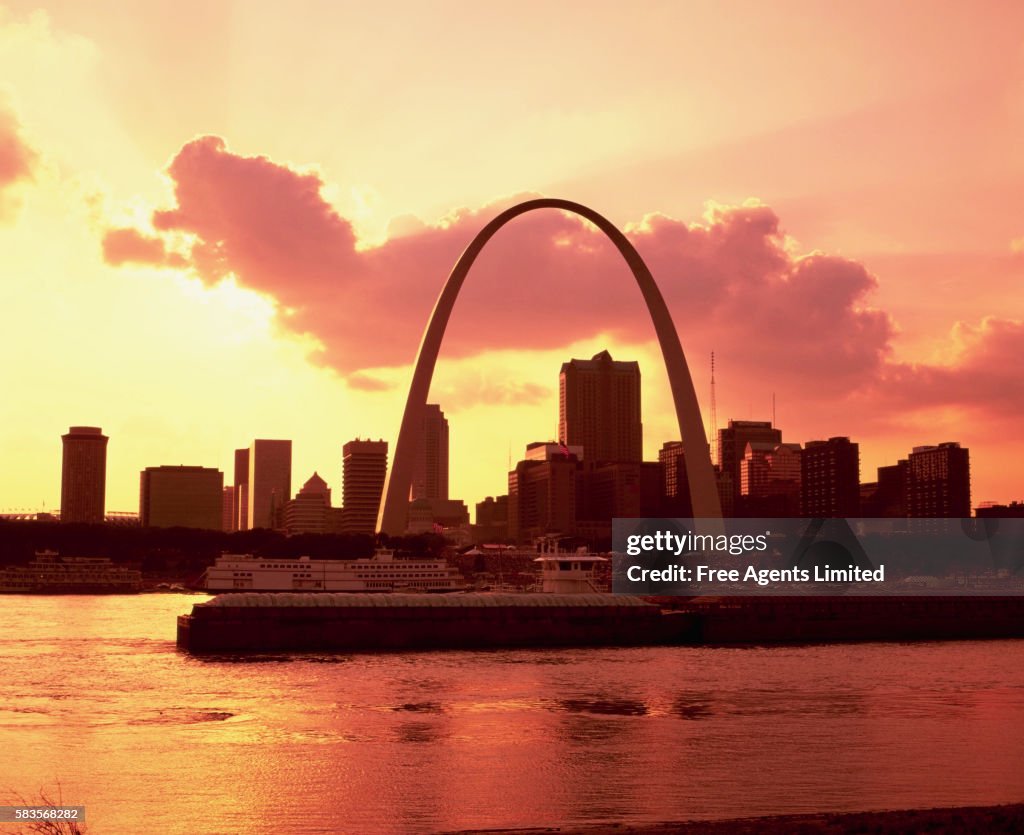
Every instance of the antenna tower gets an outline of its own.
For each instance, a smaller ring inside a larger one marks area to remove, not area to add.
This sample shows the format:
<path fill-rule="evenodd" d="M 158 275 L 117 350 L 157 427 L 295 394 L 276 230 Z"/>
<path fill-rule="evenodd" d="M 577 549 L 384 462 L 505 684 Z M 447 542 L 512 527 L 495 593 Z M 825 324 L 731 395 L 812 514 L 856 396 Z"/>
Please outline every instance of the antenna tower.
<path fill-rule="evenodd" d="M 715 372 L 715 358 L 713 350 L 711 356 L 710 404 L 711 440 L 711 450 L 712 462 L 719 461 L 717 416 Z"/>

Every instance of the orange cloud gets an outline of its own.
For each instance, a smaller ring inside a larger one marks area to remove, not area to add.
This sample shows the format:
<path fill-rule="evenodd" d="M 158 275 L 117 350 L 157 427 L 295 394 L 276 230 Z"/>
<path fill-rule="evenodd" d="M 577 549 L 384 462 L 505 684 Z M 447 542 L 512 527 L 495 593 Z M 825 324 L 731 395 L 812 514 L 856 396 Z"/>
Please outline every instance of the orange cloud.
<path fill-rule="evenodd" d="M 115 266 L 131 263 L 156 266 L 184 267 L 189 264 L 182 255 L 167 250 L 163 240 L 158 237 L 149 237 L 132 228 L 109 229 L 105 234 L 102 243 L 103 255 L 106 262 Z"/>
<path fill-rule="evenodd" d="M 0 109 L 0 220 L 13 208 L 13 202 L 9 194 L 10 187 L 32 179 L 38 158 L 36 153 L 21 137 L 17 121 L 12 113 Z"/>
<path fill-rule="evenodd" d="M 977 336 L 977 345 L 954 366 L 910 366 L 890 360 L 895 326 L 888 314 L 869 305 L 877 280 L 860 262 L 822 253 L 796 255 L 769 205 L 713 206 L 701 224 L 689 224 L 661 215 L 648 215 L 628 233 L 660 284 L 687 345 L 712 346 L 723 363 L 748 380 L 765 380 L 811 404 L 834 404 L 855 393 L 867 394 L 880 409 L 894 403 L 908 409 L 958 395 L 981 404 L 1024 406 L 1024 397 L 1001 370 L 987 367 L 1016 346 L 1021 324 L 988 322 Z M 288 312 L 281 325 L 316 337 L 324 348 L 319 360 L 340 371 L 354 388 L 377 391 L 388 387 L 362 370 L 409 365 L 438 291 L 462 249 L 503 204 L 455 211 L 435 226 L 404 222 L 405 234 L 374 248 L 358 249 L 353 227 L 322 196 L 323 181 L 314 173 L 296 171 L 265 158 L 234 155 L 219 137 L 203 137 L 185 145 L 170 165 L 177 206 L 153 213 L 155 229 L 185 233 L 195 239 L 187 264 L 210 284 L 232 273 L 243 286 L 271 296 Z M 500 232 L 480 257 L 456 307 L 444 350 L 449 357 L 470 357 L 488 349 L 557 349 L 602 332 L 625 341 L 643 341 L 653 336 L 631 276 L 612 247 L 589 224 L 559 212 L 539 212 L 522 217 Z M 104 243 L 112 259 L 159 261 L 168 255 L 158 240 L 116 229 Z M 508 391 L 469 382 L 449 398 L 499 402 L 541 398 L 543 388 Z"/>

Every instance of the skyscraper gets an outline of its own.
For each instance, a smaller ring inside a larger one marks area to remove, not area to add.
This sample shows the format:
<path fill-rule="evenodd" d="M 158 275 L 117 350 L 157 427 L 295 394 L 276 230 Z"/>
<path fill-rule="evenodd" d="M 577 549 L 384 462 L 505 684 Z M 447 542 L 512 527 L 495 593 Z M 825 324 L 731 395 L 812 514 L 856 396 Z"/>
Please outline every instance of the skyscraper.
<path fill-rule="evenodd" d="M 387 470 L 388 443 L 382 440 L 374 441 L 356 439 L 343 445 L 343 507 L 341 532 L 346 533 L 374 534 Z"/>
<path fill-rule="evenodd" d="M 584 458 L 591 462 L 642 460 L 641 379 L 638 362 L 614 361 L 606 349 L 589 360 L 574 359 L 563 364 L 560 372 L 559 441 L 569 445 L 582 445 Z"/>
<path fill-rule="evenodd" d="M 140 521 L 143 527 L 181 527 L 217 530 L 222 529 L 223 495 L 223 474 L 220 470 L 198 466 L 160 466 L 147 468 L 140 473 Z"/>
<path fill-rule="evenodd" d="M 292 442 L 288 440 L 265 440 L 259 439 L 254 441 L 249 451 L 248 497 L 248 528 L 283 528 L 284 507 L 291 495 L 291 470 Z"/>
<path fill-rule="evenodd" d="M 908 516 L 934 518 L 965 518 L 971 516 L 969 450 L 956 442 L 947 442 L 934 446 L 916 446 L 908 457 L 906 484 L 907 491 L 906 506 Z"/>
<path fill-rule="evenodd" d="M 805 444 L 801 458 L 800 512 L 802 516 L 814 518 L 838 518 L 859 516 L 860 510 L 859 461 L 859 445 L 846 437 L 833 437 L 826 441 L 810 441 Z"/>
<path fill-rule="evenodd" d="M 72 426 L 63 437 L 61 504 L 60 521 L 74 523 L 103 523 L 105 511 L 105 489 L 106 453 L 108 440 L 99 427 Z"/>
<path fill-rule="evenodd" d="M 410 499 L 448 499 L 449 451 L 449 426 L 442 410 L 438 404 L 426 404 L 421 433 L 414 465 L 410 494 Z"/>
<path fill-rule="evenodd" d="M 773 427 L 771 421 L 751 421 L 729 420 L 726 428 L 720 429 L 718 443 L 719 469 L 723 477 L 723 481 L 730 481 L 732 488 L 733 506 L 738 504 L 741 493 L 741 465 L 748 442 L 778 444 L 782 442 L 782 434 L 780 430 Z"/>
<path fill-rule="evenodd" d="M 234 468 L 233 479 L 234 489 L 233 494 L 234 508 L 232 521 L 234 530 L 245 530 L 249 529 L 248 520 L 248 495 L 249 473 L 249 448 L 235 449 L 234 458 Z"/>

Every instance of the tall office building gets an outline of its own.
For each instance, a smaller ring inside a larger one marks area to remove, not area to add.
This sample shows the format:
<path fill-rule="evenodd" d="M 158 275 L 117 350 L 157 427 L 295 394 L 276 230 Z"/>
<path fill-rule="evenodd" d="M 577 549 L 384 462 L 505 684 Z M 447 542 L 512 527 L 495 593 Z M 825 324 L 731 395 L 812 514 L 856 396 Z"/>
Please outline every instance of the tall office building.
<path fill-rule="evenodd" d="M 248 513 L 247 524 L 249 529 L 259 528 L 280 529 L 284 524 L 284 507 L 291 495 L 291 472 L 292 442 L 288 440 L 269 440 L 259 439 L 254 441 L 249 450 L 248 494 L 247 499 Z"/>
<path fill-rule="evenodd" d="M 591 462 L 642 460 L 641 377 L 638 362 L 614 361 L 606 349 L 589 360 L 574 359 L 562 365 L 560 374 L 559 427 L 559 440 L 565 444 L 582 446 L 585 459 Z"/>
<path fill-rule="evenodd" d="M 232 524 L 232 530 L 240 531 L 248 529 L 248 490 L 249 468 L 249 448 L 236 449 L 234 454 L 233 493 L 234 506 Z"/>
<path fill-rule="evenodd" d="M 99 427 L 72 426 L 63 437 L 61 501 L 60 521 L 74 523 L 103 523 L 105 514 L 105 491 L 106 453 L 108 440 Z"/>
<path fill-rule="evenodd" d="M 741 465 L 748 442 L 779 444 L 783 441 L 781 430 L 773 427 L 771 421 L 751 421 L 729 420 L 727 426 L 719 430 L 718 446 L 719 470 L 723 477 L 722 483 L 730 482 L 732 489 L 732 506 L 737 505 L 741 494 Z"/>
<path fill-rule="evenodd" d="M 578 470 L 577 479 L 576 516 L 578 521 L 606 523 L 606 536 L 611 537 L 611 522 L 612 518 L 645 517 L 661 517 L 669 514 L 664 494 L 663 465 L 659 462 L 584 462 Z M 596 531 L 598 527 L 591 525 L 589 530 Z"/>
<path fill-rule="evenodd" d="M 415 462 L 410 491 L 410 500 L 425 499 L 448 500 L 449 460 L 449 426 L 444 414 L 438 404 L 426 404 L 423 421 Z"/>
<path fill-rule="evenodd" d="M 342 533 L 376 534 L 377 520 L 387 469 L 388 443 L 382 440 L 374 441 L 356 439 L 343 445 L 343 505 L 341 529 Z"/>
<path fill-rule="evenodd" d="M 321 534 L 329 532 L 331 503 L 331 491 L 328 485 L 315 471 L 293 499 L 287 503 L 285 510 L 285 530 L 290 535 L 309 533 Z"/>
<path fill-rule="evenodd" d="M 659 452 L 658 460 L 662 467 L 664 483 L 663 490 L 666 501 L 666 512 L 673 516 L 683 517 L 687 518 L 692 516 L 692 505 L 689 484 L 685 467 L 685 452 L 683 443 L 679 441 L 669 441 L 664 443 Z"/>
<path fill-rule="evenodd" d="M 741 465 L 740 501 L 736 515 L 752 517 L 794 517 L 800 514 L 800 494 L 802 459 L 800 444 L 780 443 L 748 442 Z"/>
<path fill-rule="evenodd" d="M 520 461 L 508 475 L 508 537 L 517 542 L 529 542 L 539 536 L 554 533 L 573 535 L 576 531 L 576 480 L 578 463 L 574 455 L 552 457 L 547 460 L 531 459 Z"/>
<path fill-rule="evenodd" d="M 140 522 L 143 527 L 181 527 L 214 530 L 222 530 L 223 502 L 223 474 L 220 470 L 196 466 L 161 466 L 147 468 L 140 473 Z"/>
<path fill-rule="evenodd" d="M 906 480 L 906 507 L 908 516 L 932 518 L 965 518 L 971 516 L 969 450 L 954 442 L 948 442 L 933 446 L 916 446 L 908 457 Z"/>
<path fill-rule="evenodd" d="M 800 512 L 802 516 L 813 518 L 831 518 L 858 517 L 860 510 L 859 460 L 859 445 L 846 437 L 833 437 L 826 441 L 810 441 L 805 444 L 801 459 Z"/>

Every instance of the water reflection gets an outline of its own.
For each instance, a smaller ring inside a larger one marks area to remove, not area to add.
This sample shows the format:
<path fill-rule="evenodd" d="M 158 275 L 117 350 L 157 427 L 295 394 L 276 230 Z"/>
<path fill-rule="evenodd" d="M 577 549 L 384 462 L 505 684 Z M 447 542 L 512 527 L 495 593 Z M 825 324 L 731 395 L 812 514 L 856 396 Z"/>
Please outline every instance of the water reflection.
<path fill-rule="evenodd" d="M 460 652 L 375 655 L 280 654 L 194 658 L 173 648 L 174 617 L 195 600 L 152 595 L 77 603 L 53 598 L 12 598 L 0 623 L 0 745 L 17 770 L 0 789 L 30 792 L 59 778 L 66 797 L 88 805 L 91 830 L 98 834 L 140 831 L 408 832 L 750 815 L 821 810 L 1007 802 L 1024 798 L 1020 751 L 1024 743 L 1024 668 L 1006 661 L 1020 655 L 1024 641 L 743 649 L 640 649 Z M 301 797 L 319 801 L 296 817 Z"/>

